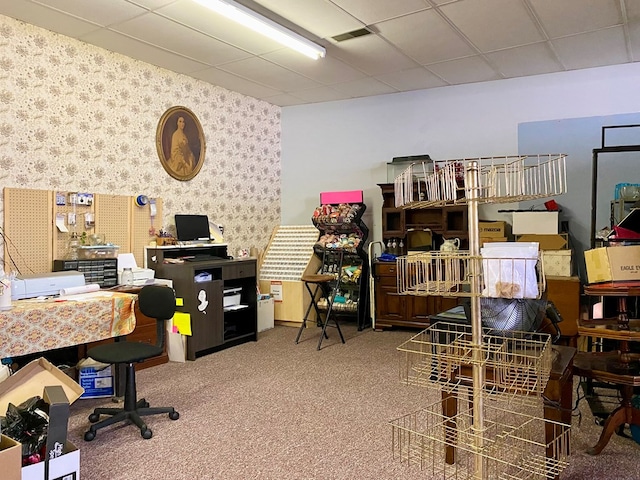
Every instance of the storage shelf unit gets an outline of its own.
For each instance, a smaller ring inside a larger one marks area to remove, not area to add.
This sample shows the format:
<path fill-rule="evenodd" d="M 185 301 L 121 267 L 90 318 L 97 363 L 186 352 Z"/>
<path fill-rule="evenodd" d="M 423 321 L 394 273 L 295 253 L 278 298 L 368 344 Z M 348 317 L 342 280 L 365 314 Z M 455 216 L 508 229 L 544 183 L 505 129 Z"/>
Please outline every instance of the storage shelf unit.
<path fill-rule="evenodd" d="M 288 324 L 294 326 L 299 326 L 310 301 L 309 295 L 300 279 L 305 274 L 316 273 L 320 266 L 320 261 L 314 254 L 314 248 L 319 236 L 318 230 L 312 224 L 303 226 L 279 226 L 275 228 L 260 265 L 259 282 L 260 290 L 265 293 L 278 291 L 274 297 L 274 320 L 281 324 Z"/>
<path fill-rule="evenodd" d="M 406 383 L 437 387 L 442 393 L 443 400 L 421 411 L 392 421 L 394 455 L 409 463 L 436 465 L 434 455 L 441 454 L 438 474 L 445 478 L 454 474 L 459 478 L 523 478 L 540 480 L 555 477 L 566 467 L 569 425 L 554 425 L 536 416 L 521 417 L 524 413 L 512 410 L 514 402 L 530 403 L 532 396 L 539 399 L 549 377 L 551 362 L 550 335 L 510 331 L 509 336 L 481 328 L 480 296 L 515 298 L 531 298 L 526 287 L 515 290 L 513 277 L 508 279 L 508 288 L 502 288 L 505 278 L 494 279 L 499 288 L 486 293 L 490 286 L 487 260 L 479 255 L 478 203 L 510 202 L 558 195 L 566 191 L 565 155 L 538 155 L 534 156 L 513 156 L 436 161 L 430 173 L 426 166 L 412 165 L 395 179 L 395 204 L 407 209 L 449 205 L 468 205 L 469 250 L 453 252 L 428 252 L 398 259 L 398 283 L 405 294 L 416 295 L 467 296 L 471 304 L 471 325 L 436 323 L 397 348 L 404 353 L 400 376 Z M 447 396 L 468 407 L 449 415 L 443 414 Z M 545 428 L 553 428 L 557 434 L 550 443 L 544 441 Z M 538 266 L 537 259 L 512 259 L 506 269 L 513 271 L 513 263 L 523 260 Z M 537 285 L 536 276 L 544 277 L 543 269 L 533 275 L 536 291 L 541 292 L 545 285 Z M 450 455 L 452 446 L 469 455 L 458 455 L 456 463 Z"/>

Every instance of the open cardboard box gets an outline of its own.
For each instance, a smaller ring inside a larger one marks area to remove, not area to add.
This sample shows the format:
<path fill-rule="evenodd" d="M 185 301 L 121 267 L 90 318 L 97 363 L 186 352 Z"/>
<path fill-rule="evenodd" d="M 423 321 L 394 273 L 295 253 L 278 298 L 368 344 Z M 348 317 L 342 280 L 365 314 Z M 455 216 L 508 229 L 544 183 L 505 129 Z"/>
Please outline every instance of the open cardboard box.
<path fill-rule="evenodd" d="M 0 465 L 2 465 L 2 478 L 5 480 L 21 480 L 21 456 L 22 448 L 20 443 L 4 435 L 0 435 Z"/>
<path fill-rule="evenodd" d="M 43 358 L 39 358 L 31 362 L 16 372 L 16 373 L 0 383 L 0 416 L 6 413 L 8 404 L 11 403 L 18 405 L 31 397 L 43 395 L 44 387 L 58 385 L 62 387 L 69 403 L 72 403 L 80 397 L 84 391 L 82 387 L 50 362 Z"/>

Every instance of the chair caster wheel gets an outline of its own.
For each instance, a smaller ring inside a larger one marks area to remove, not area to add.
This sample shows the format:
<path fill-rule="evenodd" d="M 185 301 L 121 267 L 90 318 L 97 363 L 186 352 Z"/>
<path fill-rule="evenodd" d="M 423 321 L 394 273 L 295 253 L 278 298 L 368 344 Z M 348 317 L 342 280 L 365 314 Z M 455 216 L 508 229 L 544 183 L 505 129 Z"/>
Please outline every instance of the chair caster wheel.
<path fill-rule="evenodd" d="M 174 411 L 169 413 L 169 418 L 172 420 L 177 420 L 179 417 L 179 413 L 176 411 Z"/>
<path fill-rule="evenodd" d="M 141 431 L 141 435 L 143 439 L 148 439 L 152 438 L 153 435 L 152 430 L 148 429 L 142 430 Z"/>
<path fill-rule="evenodd" d="M 96 414 L 97 413 L 93 413 L 89 415 L 88 419 L 91 423 L 95 423 L 99 421 L 100 415 Z"/>
<path fill-rule="evenodd" d="M 90 431 L 86 431 L 84 435 L 84 440 L 88 442 L 94 440 L 96 435 L 95 432 Z"/>

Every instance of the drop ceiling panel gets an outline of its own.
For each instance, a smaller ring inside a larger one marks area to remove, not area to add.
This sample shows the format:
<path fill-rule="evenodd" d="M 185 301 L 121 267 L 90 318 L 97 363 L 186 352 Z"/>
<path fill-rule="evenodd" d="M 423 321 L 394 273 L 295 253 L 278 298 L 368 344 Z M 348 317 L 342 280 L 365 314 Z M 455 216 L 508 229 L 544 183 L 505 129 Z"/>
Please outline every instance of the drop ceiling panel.
<path fill-rule="evenodd" d="M 145 12 L 145 9 L 135 5 L 126 0 L 93 0 L 89 1 L 67 0 L 34 0 L 38 3 L 52 8 L 58 11 L 64 12 L 97 24 L 103 26 L 107 26 L 132 18 Z"/>
<path fill-rule="evenodd" d="M 324 86 L 312 89 L 297 91 L 294 96 L 308 103 L 314 103 L 340 100 L 348 98 L 350 96 L 331 87 Z"/>
<path fill-rule="evenodd" d="M 378 95 L 397 92 L 397 90 L 373 78 L 366 78 L 358 80 L 335 85 L 331 87 L 354 98 Z"/>
<path fill-rule="evenodd" d="M 153 10 L 169 4 L 174 2 L 177 0 L 127 0 L 131 3 Z"/>
<path fill-rule="evenodd" d="M 530 45 L 497 51 L 486 55 L 489 60 L 495 65 L 500 72 L 508 78 L 549 73 L 558 71 L 562 67 L 550 48 L 546 43 L 539 43 Z"/>
<path fill-rule="evenodd" d="M 588 68 L 623 63 L 628 61 L 627 53 L 625 47 L 624 33 L 622 27 L 615 27 L 607 29 L 558 39 L 552 42 L 555 47 L 562 62 L 570 69 Z"/>
<path fill-rule="evenodd" d="M 350 81 L 365 77 L 366 74 L 350 66 L 346 63 L 332 56 L 328 56 L 322 59 L 316 61 L 310 60 L 308 58 L 288 49 L 282 49 L 262 56 L 262 57 L 274 63 L 305 76 L 325 85 Z"/>
<path fill-rule="evenodd" d="M 451 27 L 438 13 L 432 10 L 428 10 L 406 17 L 380 23 L 375 26 L 379 31 L 381 35 L 420 64 L 428 64 L 471 55 L 476 53 Z"/>
<path fill-rule="evenodd" d="M 529 0 L 535 12 L 540 19 L 548 35 L 552 38 L 598 29 L 620 24 L 622 19 L 618 0 Z M 629 3 L 638 2 L 633 0 Z"/>
<path fill-rule="evenodd" d="M 279 90 L 273 89 L 230 73 L 214 68 L 211 68 L 195 72 L 191 76 L 227 89 L 233 91 L 257 98 L 262 98 L 279 94 Z"/>
<path fill-rule="evenodd" d="M 384 0 L 332 0 L 332 2 L 363 22 L 367 25 L 369 25 L 430 8 L 432 8 L 423 0 L 396 0 L 392 1 Z"/>
<path fill-rule="evenodd" d="M 458 84 L 479 82 L 499 79 L 498 75 L 480 56 L 475 56 L 436 64 L 428 66 L 428 69 L 445 80 L 448 84 Z"/>
<path fill-rule="evenodd" d="M 34 23 L 34 19 L 38 19 L 38 26 L 54 32 L 73 37 L 77 37 L 92 31 L 96 30 L 99 26 L 48 8 L 25 0 L 17 0 L 13 1 L 7 1 L 0 3 L 0 13 L 7 16 L 29 23 Z"/>
<path fill-rule="evenodd" d="M 376 36 L 363 36 L 344 41 L 336 45 L 331 45 L 327 47 L 328 55 L 334 56 L 362 71 L 370 75 L 376 75 L 386 73 L 397 70 L 403 70 L 417 66 L 417 63 L 413 61 L 393 46 Z"/>
<path fill-rule="evenodd" d="M 635 62 L 640 61 L 640 23 L 635 23 L 629 26 L 630 46 L 633 58 L 631 60 Z"/>
<path fill-rule="evenodd" d="M 429 71 L 422 67 L 402 71 L 379 75 L 375 78 L 392 87 L 400 91 L 407 91 L 437 87 L 446 85 L 446 83 Z"/>
<path fill-rule="evenodd" d="M 145 62 L 180 73 L 189 73 L 205 68 L 205 65 L 182 56 L 167 52 L 157 47 L 152 46 L 108 30 L 104 29 L 88 34 L 80 38 L 81 40 L 117 53 L 122 53 Z"/>
<path fill-rule="evenodd" d="M 170 20 L 152 13 L 148 13 L 112 27 L 113 30 L 158 46 L 173 52 L 184 52 L 191 58 L 213 66 L 231 61 L 247 58 L 250 54 Z"/>
<path fill-rule="evenodd" d="M 284 92 L 288 92 L 321 86 L 318 83 L 299 74 L 292 72 L 259 57 L 253 57 L 247 59 L 229 63 L 219 67 L 222 70 L 246 78 L 255 78 L 259 74 L 261 83 L 270 87 Z"/>
<path fill-rule="evenodd" d="M 518 46 L 545 40 L 536 26 L 521 0 L 465 0 L 460 2 L 442 6 L 441 10 L 472 43 L 483 52 Z M 486 27 L 491 24 L 491 28 Z"/>
<path fill-rule="evenodd" d="M 320 38 L 327 38 L 366 26 L 360 21 L 338 8 L 328 0 L 257 0 L 256 2 L 271 11 L 304 29 Z"/>

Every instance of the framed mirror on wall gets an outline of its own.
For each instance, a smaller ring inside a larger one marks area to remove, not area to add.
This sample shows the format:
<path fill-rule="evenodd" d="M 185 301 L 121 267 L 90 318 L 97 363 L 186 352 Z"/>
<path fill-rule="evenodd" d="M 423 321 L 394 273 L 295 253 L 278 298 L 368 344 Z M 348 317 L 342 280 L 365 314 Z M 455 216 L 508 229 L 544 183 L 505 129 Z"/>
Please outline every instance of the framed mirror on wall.
<path fill-rule="evenodd" d="M 202 127 L 196 115 L 186 107 L 180 106 L 173 106 L 162 115 L 157 128 L 156 137 L 156 144 L 159 158 L 166 172 L 175 179 L 182 181 L 187 181 L 195 177 L 199 172 L 204 162 L 206 146 Z"/>

